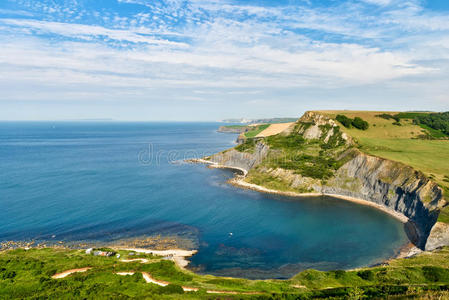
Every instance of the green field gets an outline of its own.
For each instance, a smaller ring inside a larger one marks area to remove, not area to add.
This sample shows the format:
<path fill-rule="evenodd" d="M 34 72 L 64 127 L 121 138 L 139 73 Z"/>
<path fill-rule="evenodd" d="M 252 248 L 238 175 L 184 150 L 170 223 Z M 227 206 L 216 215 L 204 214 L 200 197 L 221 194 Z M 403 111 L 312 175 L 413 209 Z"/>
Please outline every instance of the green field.
<path fill-rule="evenodd" d="M 245 128 L 248 126 L 246 125 L 227 125 L 223 126 L 223 127 L 231 129 L 236 129 Z"/>
<path fill-rule="evenodd" d="M 263 124 L 261 125 L 253 126 L 252 129 L 246 132 L 245 135 L 246 138 L 252 138 L 254 137 L 264 130 L 270 126 L 270 124 Z"/>
<path fill-rule="evenodd" d="M 0 252 L 0 299 L 126 299 L 130 298 L 149 299 L 179 299 L 182 293 L 182 299 L 309 299 L 329 297 L 336 299 L 362 299 L 366 297 L 383 297 L 387 295 L 406 295 L 410 297 L 429 295 L 445 297 L 449 296 L 449 248 L 408 259 L 397 259 L 384 266 L 347 271 L 340 270 L 325 272 L 306 270 L 288 280 L 253 280 L 217 277 L 209 275 L 199 275 L 179 269 L 173 262 L 149 255 L 129 256 L 127 251 L 119 251 L 123 258 L 148 258 L 148 263 L 132 262 L 121 262 L 117 257 L 104 257 L 88 255 L 81 250 L 57 249 L 19 249 Z M 52 275 L 66 270 L 83 267 L 92 267 L 86 272 L 73 274 L 61 279 L 51 279 Z M 154 279 L 169 281 L 169 285 L 164 287 L 145 282 L 140 272 L 148 272 Z M 193 292 L 184 292 L 181 286 L 195 287 L 200 290 Z M 135 271 L 134 275 L 122 276 L 115 273 Z M 211 294 L 206 291 L 217 291 L 222 294 Z"/>

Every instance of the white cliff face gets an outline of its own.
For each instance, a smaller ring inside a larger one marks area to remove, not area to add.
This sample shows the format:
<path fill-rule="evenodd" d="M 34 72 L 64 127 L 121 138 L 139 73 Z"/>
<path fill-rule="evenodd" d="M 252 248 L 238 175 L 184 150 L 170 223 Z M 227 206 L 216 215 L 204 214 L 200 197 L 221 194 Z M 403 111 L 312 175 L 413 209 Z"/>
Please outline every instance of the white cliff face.
<path fill-rule="evenodd" d="M 342 137 L 349 149 L 341 155 L 340 159 L 345 159 L 346 163 L 335 172 L 333 177 L 324 182 L 296 174 L 290 170 L 261 168 L 259 171 L 265 172 L 286 182 L 294 189 L 308 190 L 314 192 L 353 197 L 376 203 L 406 216 L 415 226 L 417 230 L 414 243 L 422 249 L 431 250 L 449 244 L 449 225 L 437 222 L 439 208 L 444 201 L 442 191 L 437 184 L 428 179 L 425 175 L 404 164 L 368 155 L 352 147 L 353 143 L 352 139 L 343 133 Z M 248 171 L 260 164 L 269 154 L 270 150 L 266 144 L 259 142 L 252 153 L 242 152 L 233 149 L 211 156 L 210 161 L 226 166 L 242 168 Z M 314 112 L 306 112 L 299 121 L 305 125 L 300 127 L 297 134 L 301 134 L 305 139 L 320 139 L 328 140 L 336 131 L 337 123 L 333 120 Z M 328 130 L 322 130 L 325 126 Z"/>
<path fill-rule="evenodd" d="M 334 120 L 327 117 L 323 115 L 312 112 L 306 112 L 298 121 L 310 125 L 302 128 L 299 133 L 302 134 L 305 139 L 318 139 L 322 137 L 323 133 L 321 126 L 325 126 L 327 125 L 333 128 L 339 126 Z M 342 137 L 348 144 L 352 144 L 352 141 L 346 133 L 342 133 Z M 334 130 L 329 130 L 325 138 L 325 142 L 327 142 L 332 134 Z"/>

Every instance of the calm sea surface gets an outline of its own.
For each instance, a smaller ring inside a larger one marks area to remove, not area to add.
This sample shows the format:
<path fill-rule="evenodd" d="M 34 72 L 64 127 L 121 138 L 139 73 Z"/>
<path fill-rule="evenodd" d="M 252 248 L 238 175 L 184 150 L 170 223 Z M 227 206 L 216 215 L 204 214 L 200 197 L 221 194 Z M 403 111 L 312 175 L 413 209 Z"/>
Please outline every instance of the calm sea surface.
<path fill-rule="evenodd" d="M 252 278 L 287 278 L 306 268 L 323 270 L 352 268 L 377 263 L 395 254 L 407 240 L 401 223 L 387 215 L 374 209 L 331 198 L 297 199 L 263 194 L 230 186 L 225 181 L 234 175 L 228 170 L 209 169 L 202 165 L 179 163 L 182 158 L 207 155 L 233 146 L 236 135 L 217 133 L 218 123 L 180 123 L 2 122 L 0 126 L 0 241 L 28 239 L 74 241 L 84 240 L 98 242 L 155 234 L 178 235 L 195 241 L 200 252 L 192 258 L 191 267 L 200 272 L 221 275 L 231 275 Z"/>

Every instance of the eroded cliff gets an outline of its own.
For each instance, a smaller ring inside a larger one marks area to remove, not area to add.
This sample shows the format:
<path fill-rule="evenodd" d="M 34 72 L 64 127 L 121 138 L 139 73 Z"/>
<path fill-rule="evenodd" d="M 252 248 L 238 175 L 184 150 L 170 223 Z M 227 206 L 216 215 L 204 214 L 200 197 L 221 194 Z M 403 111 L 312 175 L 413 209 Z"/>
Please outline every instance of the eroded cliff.
<path fill-rule="evenodd" d="M 437 222 L 439 210 L 444 203 L 442 189 L 423 174 L 404 164 L 366 154 L 357 149 L 352 138 L 340 130 L 338 123 L 334 120 L 316 112 L 307 112 L 297 121 L 297 125 L 282 133 L 277 138 L 252 140 L 232 149 L 219 153 L 208 158 L 212 162 L 228 167 L 236 167 L 248 171 L 246 181 L 267 187 L 302 193 L 311 192 L 354 197 L 378 204 L 407 217 L 417 230 L 416 235 L 410 238 L 420 249 L 431 250 L 444 245 L 449 245 L 449 225 Z"/>

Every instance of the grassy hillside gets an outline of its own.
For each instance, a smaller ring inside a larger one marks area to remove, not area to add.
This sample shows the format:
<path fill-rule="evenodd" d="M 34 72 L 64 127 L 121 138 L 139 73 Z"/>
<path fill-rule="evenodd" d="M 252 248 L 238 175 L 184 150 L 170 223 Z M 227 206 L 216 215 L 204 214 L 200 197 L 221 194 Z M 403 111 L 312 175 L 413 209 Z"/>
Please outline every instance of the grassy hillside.
<path fill-rule="evenodd" d="M 423 113 L 376 112 L 356 111 L 321 111 L 320 113 L 324 114 L 333 118 L 340 114 L 351 118 L 360 117 L 368 122 L 370 126 L 367 130 L 360 130 L 353 128 L 346 128 L 342 126 L 342 130 L 354 137 L 359 145 L 360 149 L 369 154 L 404 163 L 422 172 L 439 184 L 445 191 L 446 199 L 449 198 L 449 139 L 425 139 L 429 135 L 435 138 L 446 138 L 440 132 L 436 132 L 426 126 L 421 126 L 413 124 L 413 118 Z M 399 113 L 400 125 L 394 124 L 396 120 L 377 117 L 382 114 L 397 115 Z"/>
<path fill-rule="evenodd" d="M 289 280 L 251 280 L 198 275 L 178 268 L 171 262 L 152 255 L 139 255 L 138 258 L 147 258 L 147 263 L 119 261 L 123 258 L 137 258 L 129 256 L 127 251 L 121 251 L 122 258 L 94 256 L 86 254 L 80 250 L 56 249 L 35 249 L 27 250 L 19 249 L 0 252 L 0 298 L 17 299 L 39 298 L 52 299 L 125 299 L 129 298 L 162 299 L 224 299 L 308 299 L 330 297 L 337 299 L 361 299 L 365 297 L 381 297 L 387 295 L 406 295 L 410 297 L 426 295 L 449 296 L 449 249 L 446 248 L 431 254 L 423 254 L 414 258 L 394 260 L 387 265 L 350 271 L 339 270 L 326 272 L 311 270 L 304 271 Z M 83 267 L 91 267 L 87 272 L 73 274 L 61 279 L 51 278 L 56 273 Z M 171 284 L 164 287 L 151 283 L 147 283 L 143 278 L 141 272 L 146 272 L 156 280 L 165 280 Z M 184 292 L 182 286 L 198 288 L 197 292 Z M 116 274 L 118 272 L 135 272 L 135 274 L 124 276 Z"/>

